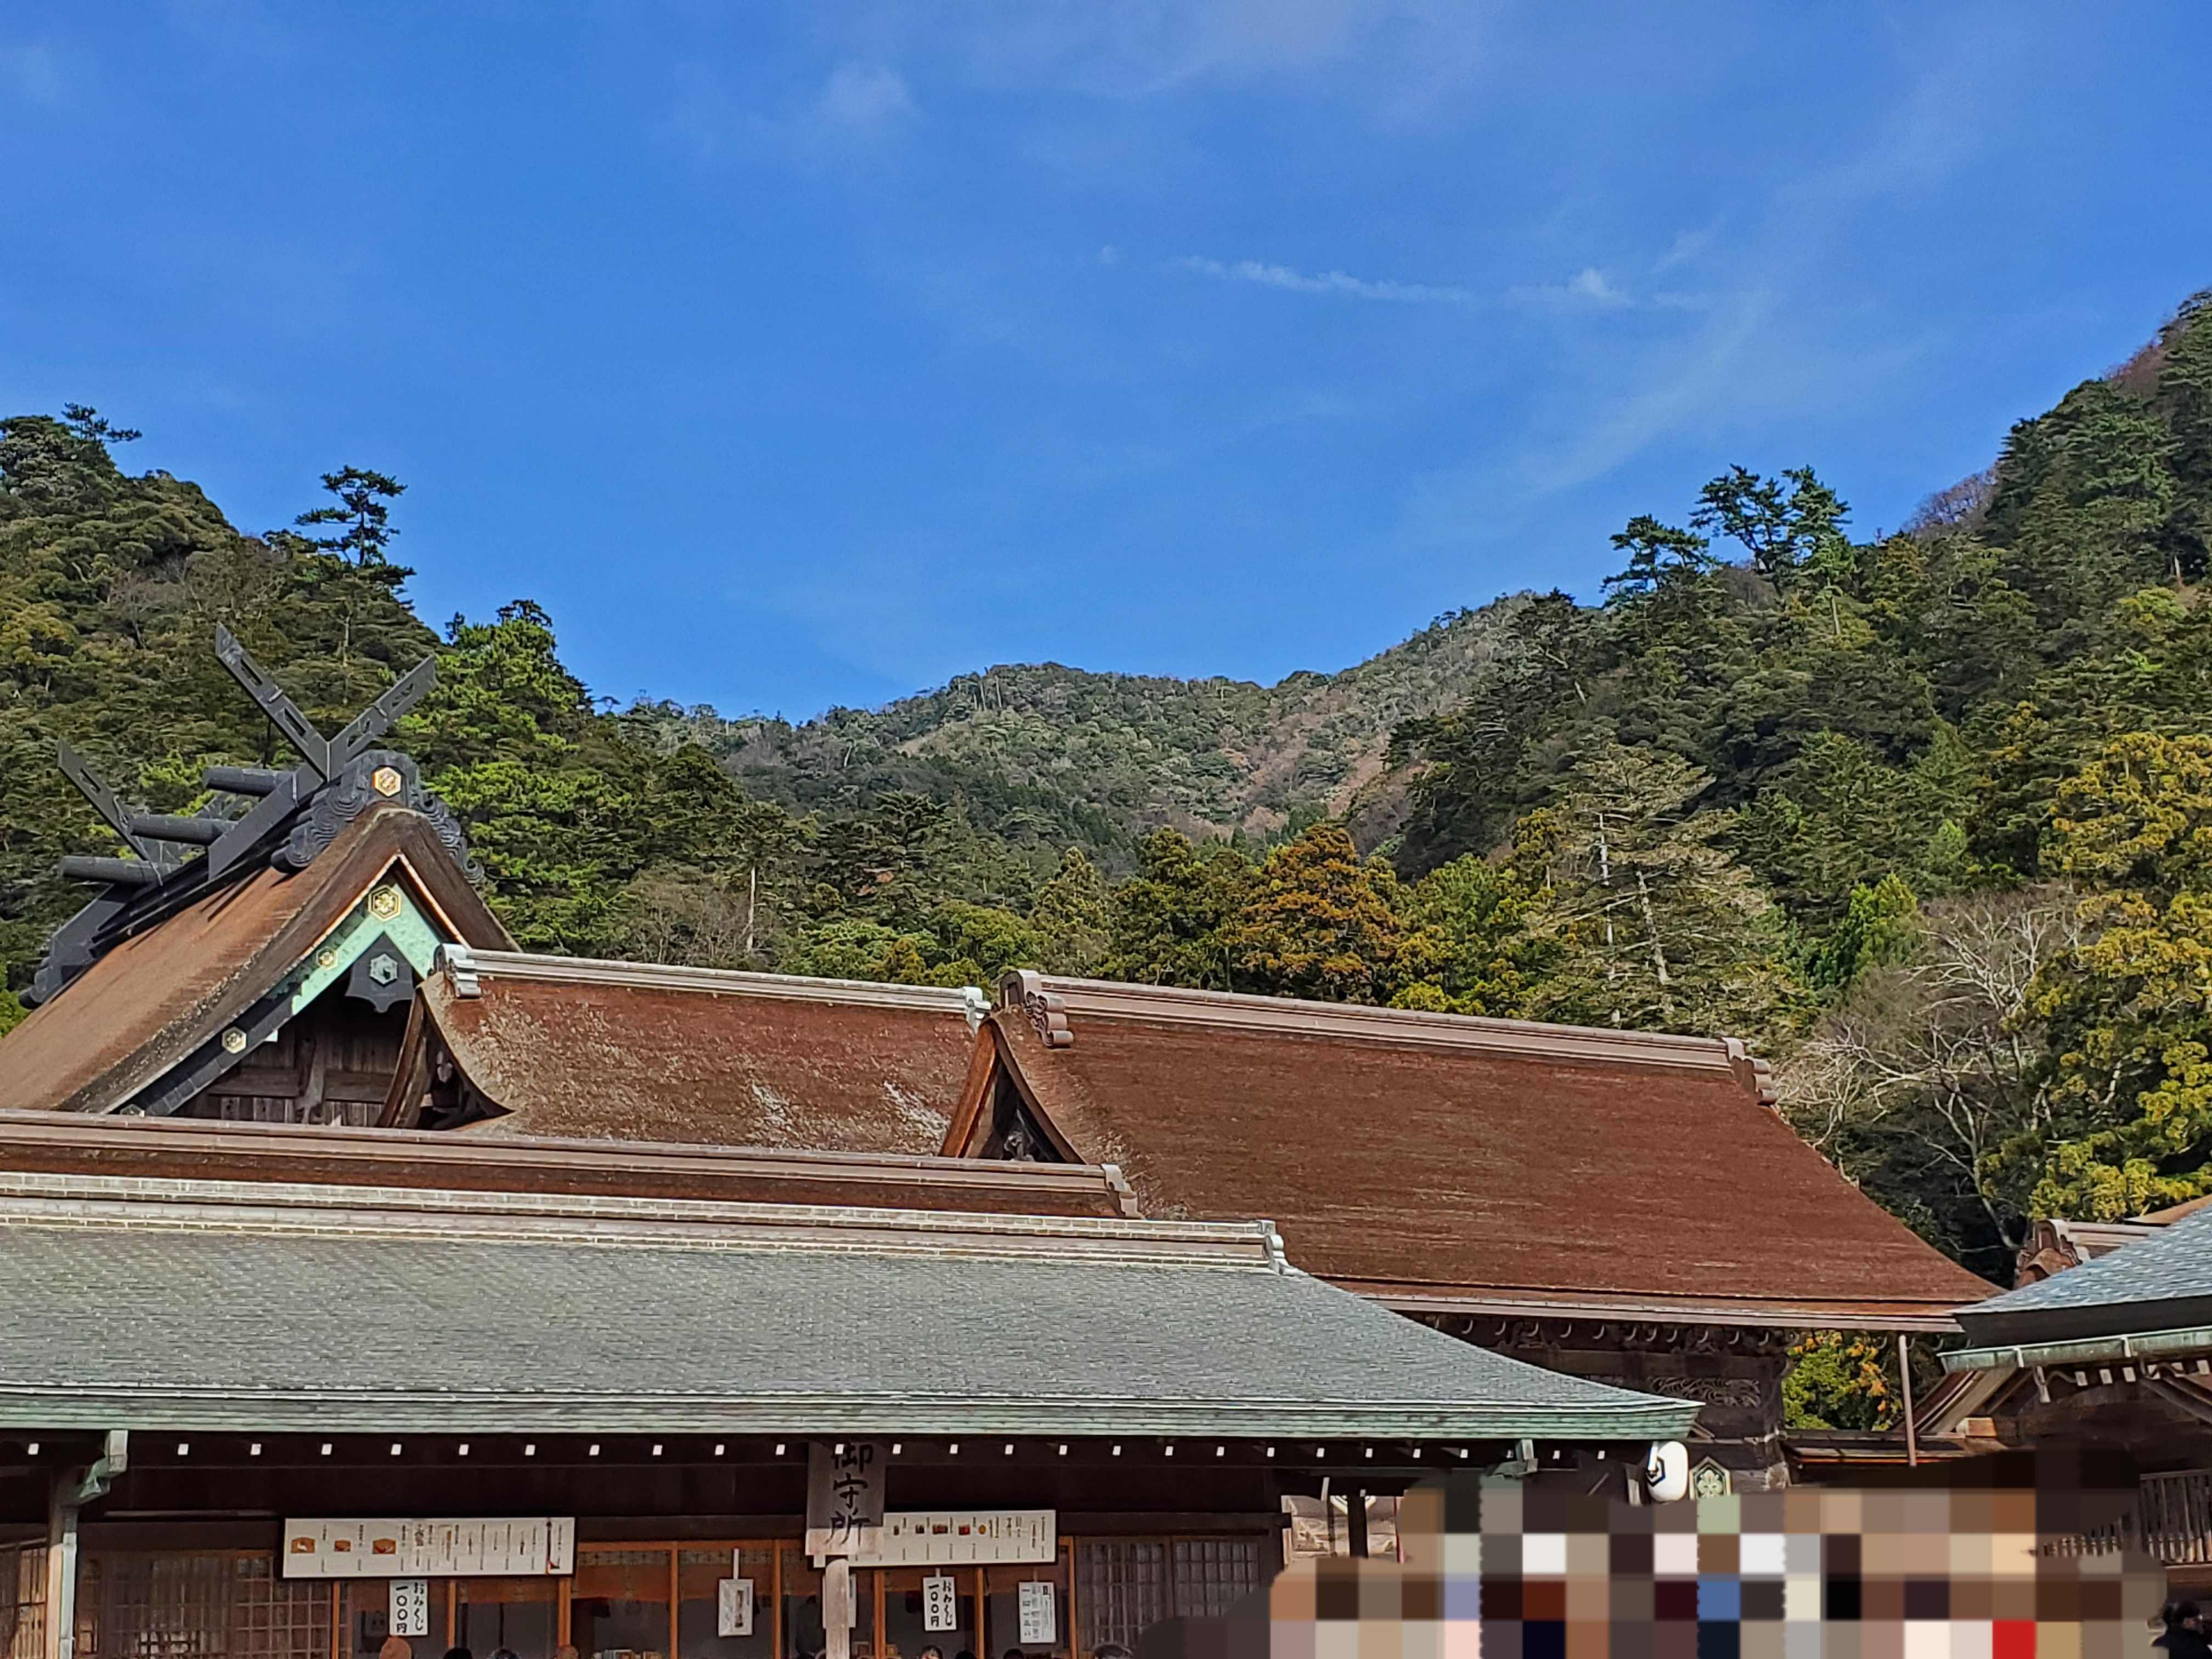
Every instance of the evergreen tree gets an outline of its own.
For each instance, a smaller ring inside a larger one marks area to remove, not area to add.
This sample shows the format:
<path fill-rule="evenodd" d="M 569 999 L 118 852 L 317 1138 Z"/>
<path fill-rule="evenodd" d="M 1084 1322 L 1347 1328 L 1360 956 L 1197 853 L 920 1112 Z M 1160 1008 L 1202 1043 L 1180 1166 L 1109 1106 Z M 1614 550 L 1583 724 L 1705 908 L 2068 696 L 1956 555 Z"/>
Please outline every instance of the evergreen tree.
<path fill-rule="evenodd" d="M 1705 538 L 1665 524 L 1647 514 L 1632 518 L 1623 531 L 1610 538 L 1615 551 L 1627 556 L 1624 569 L 1602 580 L 1607 604 L 1620 605 L 1650 599 L 1696 581 L 1717 564 Z"/>
<path fill-rule="evenodd" d="M 1326 1001 L 1377 1003 L 1389 1000 L 1401 978 L 1407 930 L 1399 911 L 1402 900 L 1395 874 L 1384 861 L 1361 860 L 1348 832 L 1339 823 L 1316 824 L 1268 854 L 1234 922 L 1224 930 L 1224 945 L 1236 963 L 1239 988 Z"/>
<path fill-rule="evenodd" d="M 404 492 L 406 486 L 384 473 L 349 465 L 321 477 L 324 489 L 335 498 L 332 503 L 301 513 L 294 521 L 300 527 L 338 526 L 337 532 L 307 538 L 313 546 L 342 557 L 356 567 L 388 565 L 386 549 L 398 532 L 388 524 L 389 502 Z"/>
<path fill-rule="evenodd" d="M 1408 972 L 1420 975 L 1393 997 L 1393 1006 L 1501 1018 L 1523 1016 L 1533 987 L 1546 971 L 1547 945 L 1529 928 L 1529 917 L 1541 891 L 1518 861 L 1493 862 L 1468 854 L 1430 872 L 1411 889 L 1405 908 L 1409 931 L 1402 955 Z"/>
<path fill-rule="evenodd" d="M 1849 544 L 1841 530 L 1850 514 L 1840 498 L 1808 467 L 1785 471 L 1778 479 L 1767 479 L 1739 465 L 1705 486 L 1691 522 L 1699 530 L 1727 535 L 1747 549 L 1756 572 L 1778 585 L 1809 565 L 1832 574 L 1848 561 Z"/>
<path fill-rule="evenodd" d="M 1248 856 L 1226 842 L 1212 842 L 1201 849 L 1177 830 L 1162 830 L 1146 838 L 1139 872 L 1114 889 L 1110 901 L 1110 940 L 1106 965 L 1108 976 L 1144 983 L 1181 985 L 1197 988 L 1239 989 L 1230 931 L 1238 917 L 1256 874 Z"/>
<path fill-rule="evenodd" d="M 1692 808 L 1711 779 L 1677 757 L 1613 745 L 1598 750 L 1577 764 L 1559 805 L 1530 827 L 1547 866 L 1547 891 L 1533 920 L 1534 930 L 1560 953 L 1531 1000 L 1541 1017 L 1581 1024 L 1765 1038 L 1787 1027 L 1796 990 L 1779 962 L 1778 917 L 1758 882 L 1724 850 L 1733 815 Z"/>
<path fill-rule="evenodd" d="M 1111 913 L 1107 887 L 1097 870 L 1079 847 L 1066 848 L 1056 874 L 1038 886 L 1030 912 L 1030 921 L 1042 940 L 1039 964 L 1052 973 L 1081 977 L 1096 975 L 1104 966 L 1111 944 Z"/>
<path fill-rule="evenodd" d="M 2136 733 L 2117 739 L 2061 789 L 2051 832 L 2052 865 L 2095 887 L 2081 903 L 2087 938 L 2045 971 L 2037 1010 L 2051 1024 L 2057 1053 L 2052 1091 L 2070 1137 L 2051 1151 L 2033 1200 L 2039 1212 L 2102 1219 L 2133 1214 L 2212 1192 L 2212 738 Z"/>

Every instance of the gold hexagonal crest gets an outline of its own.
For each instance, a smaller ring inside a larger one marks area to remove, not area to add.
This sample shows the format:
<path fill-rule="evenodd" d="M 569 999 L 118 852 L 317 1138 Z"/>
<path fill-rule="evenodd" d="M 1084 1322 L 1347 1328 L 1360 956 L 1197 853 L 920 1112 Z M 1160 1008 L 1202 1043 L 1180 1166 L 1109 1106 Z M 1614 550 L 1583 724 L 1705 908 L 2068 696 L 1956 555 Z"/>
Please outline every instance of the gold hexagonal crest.
<path fill-rule="evenodd" d="M 222 1031 L 220 1041 L 225 1052 L 234 1054 L 242 1053 L 246 1045 L 246 1036 L 241 1028 L 233 1027 Z"/>
<path fill-rule="evenodd" d="M 401 774 L 397 769 L 387 765 L 375 769 L 370 775 L 370 786 L 380 795 L 387 797 L 396 796 L 403 787 L 404 781 Z"/>
<path fill-rule="evenodd" d="M 398 916 L 402 908 L 402 896 L 397 885 L 386 885 L 373 890 L 368 898 L 368 908 L 370 915 L 381 921 L 388 921 Z"/>

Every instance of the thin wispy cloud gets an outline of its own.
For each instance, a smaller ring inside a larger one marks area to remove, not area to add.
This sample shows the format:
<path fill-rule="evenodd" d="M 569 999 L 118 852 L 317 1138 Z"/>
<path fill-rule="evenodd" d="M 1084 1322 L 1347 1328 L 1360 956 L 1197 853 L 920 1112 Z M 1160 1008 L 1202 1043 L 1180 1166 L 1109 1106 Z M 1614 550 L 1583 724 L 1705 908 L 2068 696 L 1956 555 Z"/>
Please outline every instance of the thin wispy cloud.
<path fill-rule="evenodd" d="M 1655 272 L 1664 273 L 1695 258 L 1711 240 L 1713 233 L 1710 230 L 1679 232 L 1668 250 L 1653 266 Z"/>
<path fill-rule="evenodd" d="M 838 66 L 828 78 L 816 103 L 821 118 L 847 129 L 864 130 L 878 128 L 913 113 L 915 106 L 904 80 L 896 71 L 883 65 L 848 63 Z"/>
<path fill-rule="evenodd" d="M 1390 303 L 1471 305 L 1480 303 L 1480 295 L 1464 287 L 1359 277 L 1335 270 L 1312 275 L 1285 266 L 1249 259 L 1231 262 L 1190 255 L 1170 263 L 1175 270 L 1218 281 L 1249 283 L 1297 293 L 1341 296 Z"/>
<path fill-rule="evenodd" d="M 1517 290 L 1517 297 L 1534 301 L 1587 309 L 1603 310 L 1627 307 L 1635 304 L 1634 299 L 1596 267 L 1587 267 L 1562 283 L 1547 285 Z"/>
<path fill-rule="evenodd" d="M 655 128 L 656 137 L 688 152 L 701 163 L 777 154 L 804 161 L 819 161 L 863 153 L 908 125 L 920 112 L 908 82 L 897 70 L 882 64 L 848 60 L 836 66 L 819 82 L 769 99 L 739 93 L 722 76 L 702 65 L 687 64 L 678 70 L 676 95 Z"/>
<path fill-rule="evenodd" d="M 1328 76 L 1335 94 L 1386 106 L 1407 96 L 1433 96 L 1440 85 L 1464 79 L 1475 67 L 1491 27 L 1490 6 L 1443 5 L 1431 0 L 1142 0 L 1104 7 L 1091 0 L 978 0 L 950 14 L 879 5 L 866 12 L 870 27 L 948 45 L 978 73 L 999 83 L 1054 83 L 1096 95 L 1145 97 L 1220 84 L 1247 85 L 1279 78 Z"/>

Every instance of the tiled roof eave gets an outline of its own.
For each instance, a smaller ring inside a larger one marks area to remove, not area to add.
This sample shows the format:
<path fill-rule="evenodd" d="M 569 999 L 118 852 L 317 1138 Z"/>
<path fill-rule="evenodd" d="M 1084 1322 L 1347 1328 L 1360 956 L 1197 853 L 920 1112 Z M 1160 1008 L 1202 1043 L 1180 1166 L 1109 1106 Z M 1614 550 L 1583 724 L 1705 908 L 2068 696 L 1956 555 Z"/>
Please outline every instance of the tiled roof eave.
<path fill-rule="evenodd" d="M 1373 1285 L 1370 1282 L 1337 1279 L 1331 1281 L 1402 1314 L 1473 1317 L 1674 1325 L 1705 1325 L 1768 1330 L 1853 1329 L 1955 1335 L 1960 1329 L 1954 1306 L 1942 1304 L 1806 1301 L 1698 1297 L 1665 1298 L 1501 1291 L 1476 1286 L 1422 1288 Z"/>
<path fill-rule="evenodd" d="M 2105 1334 L 2034 1343 L 1965 1347 L 1940 1355 L 1946 1371 L 2027 1368 L 2040 1365 L 2060 1366 L 2212 1355 L 2212 1326 L 2198 1325 L 2162 1330 Z"/>
<path fill-rule="evenodd" d="M 1096 1395 L 944 1398 L 885 1393 L 696 1395 L 198 1390 L 149 1386 L 92 1391 L 0 1382 L 0 1426 L 60 1430 L 136 1429 L 198 1432 L 337 1433 L 669 1433 L 911 1435 L 1217 1436 L 1226 1438 L 1370 1439 L 1430 1442 L 1519 1439 L 1637 1441 L 1678 1438 L 1688 1433 L 1698 1411 L 1695 1403 L 1632 1395 L 1622 1405 L 1597 1407 L 1517 1402 L 1419 1403 L 1116 1399 Z"/>

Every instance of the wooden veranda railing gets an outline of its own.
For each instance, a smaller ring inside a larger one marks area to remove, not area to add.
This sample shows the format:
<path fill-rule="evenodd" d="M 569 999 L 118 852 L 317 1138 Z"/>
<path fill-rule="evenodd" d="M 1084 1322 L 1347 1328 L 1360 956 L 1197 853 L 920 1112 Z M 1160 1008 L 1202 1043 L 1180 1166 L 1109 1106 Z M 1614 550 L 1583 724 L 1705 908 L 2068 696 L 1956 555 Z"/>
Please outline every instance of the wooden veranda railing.
<path fill-rule="evenodd" d="M 2144 1476 L 2140 1482 L 2140 1534 L 2147 1549 L 2167 1565 L 2212 1564 L 2212 1468 Z"/>
<path fill-rule="evenodd" d="M 2131 1512 L 2121 1514 L 2102 1526 L 2080 1533 L 2048 1538 L 2041 1548 L 2053 1557 L 2108 1554 L 2136 1542 L 2166 1566 L 2212 1565 L 2212 1468 L 2142 1476 L 2139 1479 L 2138 1500 Z"/>

